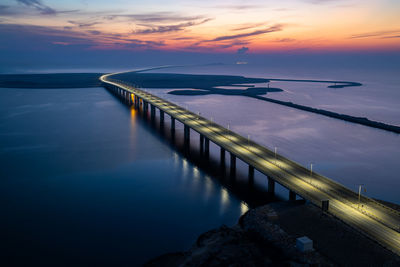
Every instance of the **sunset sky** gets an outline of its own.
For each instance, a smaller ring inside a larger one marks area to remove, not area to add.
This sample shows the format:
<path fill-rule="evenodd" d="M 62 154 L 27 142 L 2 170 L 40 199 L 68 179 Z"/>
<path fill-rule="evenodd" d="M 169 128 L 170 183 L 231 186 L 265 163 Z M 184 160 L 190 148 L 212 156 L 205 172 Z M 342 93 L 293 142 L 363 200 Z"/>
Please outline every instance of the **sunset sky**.
<path fill-rule="evenodd" d="M 78 51 L 151 51 L 203 53 L 229 53 L 250 54 L 292 51 L 400 51 L 400 0 L 255 0 L 241 1 L 225 0 L 221 1 L 195 0 L 133 0 L 96 1 L 86 0 L 52 1 L 48 0 L 3 0 L 0 6 L 0 32 L 2 53 L 21 51 L 39 51 L 63 49 Z"/>

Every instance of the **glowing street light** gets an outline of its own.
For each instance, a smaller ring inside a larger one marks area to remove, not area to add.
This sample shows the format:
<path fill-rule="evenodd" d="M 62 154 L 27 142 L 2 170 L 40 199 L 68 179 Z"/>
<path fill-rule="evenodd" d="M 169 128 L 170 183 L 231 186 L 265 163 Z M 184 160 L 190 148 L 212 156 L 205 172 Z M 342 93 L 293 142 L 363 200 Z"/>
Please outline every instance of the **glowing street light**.
<path fill-rule="evenodd" d="M 365 186 L 362 184 L 359 185 L 358 196 L 358 206 L 360 206 L 361 202 L 361 193 L 363 186 L 364 188 L 364 192 L 366 192 Z"/>

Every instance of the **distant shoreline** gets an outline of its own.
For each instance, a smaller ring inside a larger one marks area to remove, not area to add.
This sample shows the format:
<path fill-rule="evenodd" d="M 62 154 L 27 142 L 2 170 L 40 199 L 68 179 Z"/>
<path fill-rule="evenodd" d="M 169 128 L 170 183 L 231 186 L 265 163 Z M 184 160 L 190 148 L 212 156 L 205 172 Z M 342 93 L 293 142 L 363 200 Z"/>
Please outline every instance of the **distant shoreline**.
<path fill-rule="evenodd" d="M 345 121 L 363 125 L 388 131 L 400 134 L 400 127 L 398 126 L 370 120 L 367 118 L 351 116 L 351 115 L 342 114 L 330 111 L 297 104 L 290 102 L 283 101 L 265 97 L 257 96 L 251 96 L 254 98 L 274 103 L 294 108 L 301 110 L 310 112 L 338 119 Z"/>
<path fill-rule="evenodd" d="M 400 134 L 400 127 L 398 126 L 354 116 L 311 107 L 266 97 L 261 95 L 271 92 L 278 92 L 283 89 L 278 88 L 261 88 L 249 86 L 242 90 L 219 89 L 218 86 L 238 86 L 238 84 L 265 83 L 272 81 L 308 82 L 319 83 L 333 83 L 328 88 L 340 88 L 356 86 L 362 86 L 362 83 L 344 81 L 281 79 L 247 78 L 242 76 L 224 75 L 204 75 L 182 74 L 146 73 L 144 69 L 139 71 L 129 72 L 120 74 L 120 78 L 136 84 L 138 86 L 146 88 L 156 88 L 179 89 L 168 93 L 183 95 L 202 95 L 209 94 L 232 95 L 241 95 L 309 112 L 345 121 Z M 55 74 L 4 74 L 0 75 L 0 87 L 7 88 L 45 89 L 56 88 L 81 88 L 102 87 L 99 78 L 103 73 L 57 73 Z M 192 88 L 195 90 L 178 90 L 184 88 Z"/>

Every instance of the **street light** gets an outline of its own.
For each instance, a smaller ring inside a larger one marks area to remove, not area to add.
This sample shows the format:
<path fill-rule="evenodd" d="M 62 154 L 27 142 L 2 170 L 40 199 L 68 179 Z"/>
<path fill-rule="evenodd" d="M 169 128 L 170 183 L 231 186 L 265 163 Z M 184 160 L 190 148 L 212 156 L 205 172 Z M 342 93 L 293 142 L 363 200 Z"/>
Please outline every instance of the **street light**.
<path fill-rule="evenodd" d="M 364 188 L 364 192 L 365 190 L 365 186 L 362 184 L 359 185 L 358 196 L 358 208 L 360 206 L 361 202 L 361 192 L 363 186 Z"/>
<path fill-rule="evenodd" d="M 277 152 L 277 148 L 275 145 L 274 149 L 275 163 L 276 165 Z"/>
<path fill-rule="evenodd" d="M 313 163 L 310 163 L 310 185 L 311 183 L 313 171 Z"/>

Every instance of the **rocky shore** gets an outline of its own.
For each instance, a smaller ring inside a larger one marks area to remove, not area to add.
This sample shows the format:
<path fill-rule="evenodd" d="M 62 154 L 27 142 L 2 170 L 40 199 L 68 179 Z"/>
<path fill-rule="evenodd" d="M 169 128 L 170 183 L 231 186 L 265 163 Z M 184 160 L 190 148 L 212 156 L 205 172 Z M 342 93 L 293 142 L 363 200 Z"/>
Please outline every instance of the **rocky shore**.
<path fill-rule="evenodd" d="M 218 229 L 211 230 L 201 235 L 189 251 L 166 254 L 149 261 L 145 266 L 400 266 L 400 258 L 394 254 L 352 228 L 310 204 L 303 204 L 299 202 L 278 202 L 250 210 L 240 218 L 238 224 L 232 227 L 223 226 Z M 314 251 L 303 253 L 296 249 L 296 237 L 307 236 L 314 241 Z"/>

